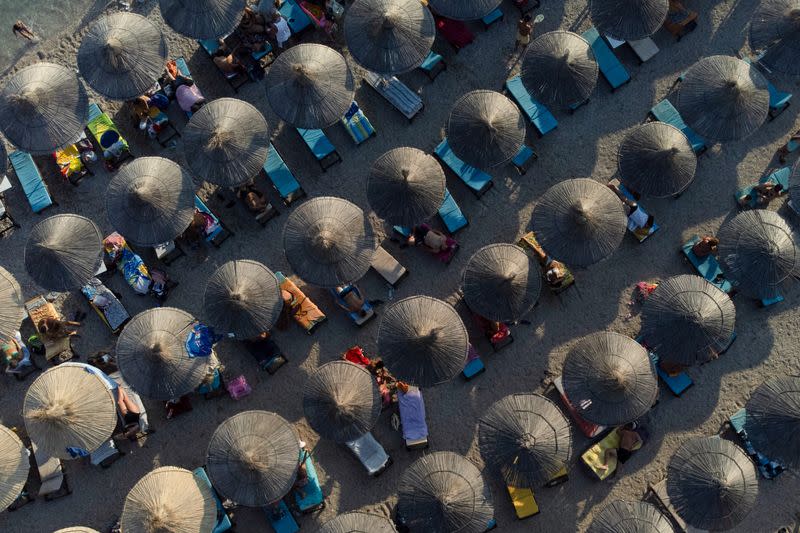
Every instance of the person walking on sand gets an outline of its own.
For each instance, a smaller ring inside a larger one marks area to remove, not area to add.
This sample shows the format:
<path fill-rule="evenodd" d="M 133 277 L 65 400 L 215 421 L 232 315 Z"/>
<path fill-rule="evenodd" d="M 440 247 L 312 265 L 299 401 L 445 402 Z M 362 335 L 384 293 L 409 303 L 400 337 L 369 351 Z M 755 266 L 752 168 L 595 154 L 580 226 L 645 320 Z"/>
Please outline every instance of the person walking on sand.
<path fill-rule="evenodd" d="M 22 37 L 30 41 L 34 40 L 36 38 L 34 34 L 27 25 L 20 20 L 17 20 L 14 24 L 12 28 L 14 34 Z"/>
<path fill-rule="evenodd" d="M 518 31 L 515 45 L 515 49 L 518 49 L 522 45 L 523 47 L 527 46 L 530 42 L 533 29 L 533 24 L 531 20 L 531 16 L 529 14 L 525 14 L 518 22 Z"/>

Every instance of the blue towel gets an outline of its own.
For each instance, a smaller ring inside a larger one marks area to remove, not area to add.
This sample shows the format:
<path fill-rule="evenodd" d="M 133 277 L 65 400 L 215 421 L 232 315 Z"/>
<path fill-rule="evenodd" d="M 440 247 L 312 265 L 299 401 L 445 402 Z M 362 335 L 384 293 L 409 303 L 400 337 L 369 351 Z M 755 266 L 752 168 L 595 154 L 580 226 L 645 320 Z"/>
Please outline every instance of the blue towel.
<path fill-rule="evenodd" d="M 336 149 L 321 129 L 308 129 L 296 128 L 299 133 L 308 147 L 312 152 L 317 160 L 321 160 L 336 151 Z"/>

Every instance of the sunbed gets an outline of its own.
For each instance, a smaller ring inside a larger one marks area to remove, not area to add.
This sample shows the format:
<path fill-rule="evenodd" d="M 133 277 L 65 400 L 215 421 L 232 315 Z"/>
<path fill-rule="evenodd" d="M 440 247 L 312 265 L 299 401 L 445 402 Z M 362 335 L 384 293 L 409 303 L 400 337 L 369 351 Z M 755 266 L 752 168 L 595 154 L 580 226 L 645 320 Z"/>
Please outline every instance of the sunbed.
<path fill-rule="evenodd" d="M 116 445 L 113 439 L 110 439 L 106 441 L 98 448 L 89 454 L 89 462 L 94 466 L 99 466 L 102 468 L 108 468 L 117 460 L 121 458 L 124 454 Z"/>
<path fill-rule="evenodd" d="M 665 479 L 655 484 L 648 485 L 648 489 L 643 499 L 652 503 L 663 513 L 669 518 L 678 531 L 683 532 L 687 532 L 688 528 L 687 524 L 678 514 L 672 504 L 667 491 L 667 480 Z"/>
<path fill-rule="evenodd" d="M 348 292 L 354 292 L 360 298 L 362 298 L 361 293 L 357 286 L 353 285 L 346 285 L 340 293 L 335 288 L 331 288 L 330 291 L 337 305 L 347 312 L 348 315 L 355 325 L 360 327 L 376 316 L 374 309 L 369 301 L 365 300 L 361 310 L 366 314 L 362 315 L 358 312 L 350 311 L 344 297 Z"/>
<path fill-rule="evenodd" d="M 309 28 L 312 26 L 312 22 L 304 10 L 293 0 L 284 0 L 284 1 L 279 9 L 280 14 L 286 19 L 292 34 L 292 35 L 296 35 Z"/>
<path fill-rule="evenodd" d="M 784 167 L 765 175 L 759 180 L 759 184 L 769 183 L 782 186 L 779 195 L 787 194 L 789 187 L 789 181 L 791 174 L 791 167 Z M 737 191 L 734 196 L 736 203 L 741 207 L 739 200 L 750 194 L 750 200 L 745 207 L 754 208 L 758 207 L 757 200 L 757 196 L 752 194 L 755 185 L 751 185 Z"/>
<path fill-rule="evenodd" d="M 607 464 L 605 456 L 608 450 L 620 448 L 621 439 L 619 433 L 619 427 L 615 427 L 599 441 L 590 446 L 581 456 L 582 461 L 592 474 L 602 481 L 612 476 L 616 473 L 617 466 L 611 467 L 611 464 L 605 469 L 601 467 Z M 617 460 L 620 464 L 626 462 L 628 455 L 617 456 Z M 634 451 L 641 448 L 642 443 L 640 442 Z"/>
<path fill-rule="evenodd" d="M 437 30 L 442 37 L 452 46 L 456 53 L 474 41 L 474 36 L 465 23 L 461 21 L 455 20 L 437 15 L 434 15 L 434 19 Z"/>
<path fill-rule="evenodd" d="M 520 175 L 524 175 L 530 167 L 533 162 L 538 159 L 538 156 L 531 147 L 523 144 L 516 156 L 512 160 L 512 164 Z"/>
<path fill-rule="evenodd" d="M 452 151 L 446 138 L 444 138 L 434 150 L 437 157 L 463 181 L 478 198 L 488 191 L 493 185 L 492 177 L 481 170 L 464 162 Z"/>
<path fill-rule="evenodd" d="M 432 82 L 443 71 L 447 70 L 447 65 L 442 56 L 432 51 L 431 50 L 418 68 L 424 72 Z"/>
<path fill-rule="evenodd" d="M 450 193 L 446 188 L 443 202 L 438 211 L 440 218 L 450 234 L 454 234 L 466 227 L 469 223 L 468 221 Z"/>
<path fill-rule="evenodd" d="M 610 85 L 612 92 L 631 80 L 630 76 L 624 67 L 600 35 L 596 28 L 592 27 L 581 34 L 583 38 L 587 40 L 591 47 L 601 72 Z"/>
<path fill-rule="evenodd" d="M 644 241 L 658 230 L 660 226 L 654 222 L 648 226 L 647 223 L 649 216 L 639 201 L 630 190 L 629 190 L 618 180 L 614 179 L 609 183 L 613 182 L 621 193 L 629 200 L 637 203 L 637 209 L 628 216 L 627 229 L 640 243 Z"/>
<path fill-rule="evenodd" d="M 402 83 L 398 78 L 394 76 L 387 78 L 370 71 L 366 71 L 364 75 L 364 80 L 386 100 L 410 121 L 422 110 L 424 106 L 421 97 L 415 92 Z"/>
<path fill-rule="evenodd" d="M 170 264 L 176 259 L 185 255 L 184 251 L 181 247 L 177 246 L 174 240 L 173 240 L 154 246 L 153 249 L 157 259 L 166 265 Z"/>
<path fill-rule="evenodd" d="M 162 303 L 166 298 L 170 289 L 178 284 L 170 281 L 166 273 L 148 268 L 139 254 L 135 253 L 119 233 L 115 232 L 106 237 L 103 242 L 104 248 L 104 263 L 109 270 L 114 269 L 119 271 L 129 286 L 136 294 L 141 295 L 151 294 Z M 153 278 L 163 278 L 158 280 Z"/>
<path fill-rule="evenodd" d="M 667 123 L 681 130 L 687 137 L 691 144 L 694 151 L 698 156 L 705 152 L 708 147 L 705 140 L 701 137 L 685 123 L 678 111 L 666 98 L 650 109 L 649 115 L 655 120 Z"/>
<path fill-rule="evenodd" d="M 104 285 L 99 279 L 95 277 L 90 280 L 81 288 L 81 292 L 86 298 L 90 305 L 114 335 L 120 332 L 124 325 L 130 320 L 130 316 L 123 305 L 115 294 Z"/>
<path fill-rule="evenodd" d="M 279 507 L 276 511 L 269 506 L 263 508 L 266 515 L 267 519 L 275 533 L 295 533 L 300 530 L 298 525 L 284 500 L 281 500 L 275 504 Z"/>
<path fill-rule="evenodd" d="M 378 246 L 373 257 L 370 267 L 381 276 L 391 287 L 394 287 L 410 272 L 402 265 L 381 246 Z"/>
<path fill-rule="evenodd" d="M 565 265 L 564 268 L 564 278 L 558 286 L 554 286 L 544 281 L 552 293 L 559 294 L 571 286 L 574 285 L 575 281 L 573 274 Z M 520 247 L 526 250 L 537 250 L 543 251 L 535 236 L 535 232 L 531 231 L 521 237 L 517 243 Z M 550 261 L 553 259 L 548 255 L 546 260 Z M 528 252 L 530 255 L 532 252 Z"/>
<path fill-rule="evenodd" d="M 203 231 L 206 241 L 218 247 L 229 237 L 233 234 L 211 210 L 207 206 L 199 196 L 195 195 L 194 200 L 195 212 L 203 215 L 206 220 L 204 231 Z"/>
<path fill-rule="evenodd" d="M 416 387 L 409 387 L 408 392 L 398 391 L 397 397 L 403 437 L 406 449 L 411 450 L 424 449 L 428 447 L 428 429 L 425 414 L 425 406 L 421 391 Z"/>
<path fill-rule="evenodd" d="M 479 354 L 472 344 L 469 344 L 466 362 L 462 374 L 467 381 L 468 381 L 485 371 L 485 366 Z"/>
<path fill-rule="evenodd" d="M 657 45 L 650 37 L 645 37 L 644 39 L 627 41 L 605 34 L 605 38 L 612 50 L 613 50 L 625 44 L 629 45 L 639 59 L 639 64 L 642 64 L 652 58 L 660 51 Z"/>
<path fill-rule="evenodd" d="M 308 479 L 307 485 L 302 486 L 303 496 L 295 489 L 292 505 L 301 513 L 309 513 L 325 508 L 325 503 L 324 498 L 317 473 L 310 453 L 303 449 L 300 453 L 300 459 L 305 466 Z"/>
<path fill-rule="evenodd" d="M 321 129 L 308 129 L 296 128 L 296 130 L 306 145 L 315 157 L 323 172 L 335 164 L 343 161 L 335 147 Z"/>
<path fill-rule="evenodd" d="M 326 316 L 294 283 L 280 272 L 275 272 L 278 279 L 281 289 L 285 290 L 291 294 L 292 299 L 289 303 L 289 310 L 291 315 L 298 324 L 310 335 L 315 331 L 316 327 L 326 320 Z"/>
<path fill-rule="evenodd" d="M 534 99 L 523 85 L 520 76 L 515 76 L 505 81 L 505 89 L 517 103 L 520 108 L 534 127 L 540 137 L 553 130 L 558 126 L 558 122 L 546 106 L 540 103 Z"/>
<path fill-rule="evenodd" d="M 369 431 L 360 437 L 352 441 L 344 443 L 345 445 L 359 461 L 371 477 L 377 477 L 387 469 L 392 463 L 392 459 L 381 445 Z"/>
<path fill-rule="evenodd" d="M 697 257 L 692 250 L 693 246 L 700 240 L 699 236 L 695 235 L 687 242 L 682 245 L 682 252 L 696 270 L 699 275 L 715 285 L 721 290 L 730 294 L 734 286 L 726 279 L 717 259 L 711 254 L 703 258 Z"/>
<path fill-rule="evenodd" d="M 446 265 L 449 265 L 455 255 L 460 248 L 460 245 L 452 237 L 448 237 L 448 246 L 446 250 L 434 254 L 432 255 Z M 402 237 L 405 243 L 412 234 L 412 228 L 395 225 L 392 230 Z"/>
<path fill-rule="evenodd" d="M 305 197 L 306 194 L 281 156 L 272 143 L 269 144 L 268 156 L 263 168 L 267 176 L 282 199 L 285 205 L 289 206 L 293 202 L 298 199 Z"/>
<path fill-rule="evenodd" d="M 262 370 L 266 370 L 270 375 L 274 375 L 280 367 L 286 364 L 288 360 L 274 341 L 269 336 L 265 339 L 247 339 L 242 341 L 247 350 L 256 360 Z"/>
<path fill-rule="evenodd" d="M 699 16 L 696 12 L 686 9 L 680 1 L 676 0 L 670 0 L 667 17 L 662 25 L 679 41 L 685 35 L 694 30 L 697 26 L 696 20 Z"/>
<path fill-rule="evenodd" d="M 20 151 L 14 151 L 9 156 L 10 163 L 14 170 L 31 207 L 34 213 L 39 213 L 48 207 L 54 205 L 58 205 L 52 198 L 39 170 L 29 153 Z"/>
<path fill-rule="evenodd" d="M 662 381 L 667 386 L 674 396 L 679 397 L 688 389 L 695 384 L 689 375 L 683 371 L 672 376 L 661 367 L 659 357 L 653 352 L 648 349 L 649 356 L 657 374 Z M 641 339 L 637 337 L 637 342 L 642 343 Z"/>
<path fill-rule="evenodd" d="M 4 175 L 0 175 L 0 222 L 4 222 L 3 227 L 0 231 L 0 237 L 7 232 L 15 228 L 19 228 L 22 226 L 17 223 L 9 211 L 5 201 L 4 192 L 13 188 L 12 184 L 8 177 Z"/>
<path fill-rule="evenodd" d="M 540 511 L 537 503 L 534 497 L 533 491 L 529 488 L 507 485 L 507 490 L 515 510 L 516 517 L 521 520 L 539 514 Z"/>
<path fill-rule="evenodd" d="M 495 23 L 502 21 L 504 18 L 504 14 L 502 10 L 498 7 L 493 10 L 493 11 L 481 18 L 483 25 L 485 30 L 487 30 Z"/>
<path fill-rule="evenodd" d="M 792 97 L 792 93 L 787 93 L 779 91 L 766 77 L 766 74 L 764 77 L 767 82 L 767 86 L 769 94 L 769 111 L 768 116 L 770 121 L 776 117 L 790 106 Z M 749 58 L 745 57 L 742 60 L 750 64 L 753 64 Z M 758 60 L 756 60 L 756 64 L 753 66 L 758 66 Z"/>
<path fill-rule="evenodd" d="M 559 394 L 563 404 L 573 419 L 576 424 L 583 434 L 590 438 L 596 437 L 608 428 L 601 425 L 592 423 L 584 419 L 567 397 L 564 391 L 562 377 L 558 376 L 552 380 L 553 385 Z"/>
<path fill-rule="evenodd" d="M 210 488 L 216 504 L 217 512 L 217 522 L 211 533 L 222 533 L 233 528 L 233 524 L 227 512 L 223 506 L 222 502 L 218 494 L 212 485 L 203 466 L 193 470 L 193 474 L 209 488 Z"/>
<path fill-rule="evenodd" d="M 376 131 L 366 116 L 360 108 L 355 100 L 340 121 L 357 146 L 376 134 Z"/>
<path fill-rule="evenodd" d="M 134 402 L 139 410 L 139 426 L 138 430 L 131 440 L 138 440 L 154 432 L 149 423 L 149 419 L 147 411 L 143 402 L 139 394 L 131 388 L 124 379 L 119 371 L 108 374 L 108 377 L 115 381 L 117 385 L 122 388 L 130 400 Z M 125 422 L 122 416 L 118 411 L 118 415 L 121 425 L 120 427 L 124 428 Z"/>
<path fill-rule="evenodd" d="M 53 153 L 53 157 L 63 178 L 76 187 L 84 177 L 92 174 L 81 158 L 81 153 L 76 143 L 72 144 L 62 149 L 57 150 Z M 82 133 L 82 138 L 88 144 L 88 140 Z"/>
<path fill-rule="evenodd" d="M 64 319 L 53 304 L 47 301 L 43 295 L 39 295 L 28 300 L 25 304 L 25 309 L 45 349 L 45 357 L 47 361 L 52 361 L 57 358 L 58 363 L 71 359 L 73 355 L 71 348 L 70 337 L 68 336 L 57 339 L 51 339 L 42 335 L 39 329 L 39 321 L 49 318 L 60 320 Z"/>
<path fill-rule="evenodd" d="M 119 168 L 124 161 L 133 158 L 129 148 L 128 143 L 110 117 L 100 109 L 96 103 L 91 103 L 88 108 L 87 127 L 100 148 L 101 155 L 108 170 L 113 171 Z"/>
<path fill-rule="evenodd" d="M 44 496 L 46 502 L 71 494 L 72 491 L 70 487 L 60 459 L 48 456 L 43 452 L 40 451 L 35 443 L 31 441 L 31 447 L 37 467 L 39 476 L 41 483 L 37 496 Z"/>
<path fill-rule="evenodd" d="M 253 79 L 248 74 L 237 72 L 223 72 L 221 69 L 217 68 L 222 76 L 224 77 L 235 93 L 238 93 L 238 89 Z M 271 44 L 265 40 L 263 50 L 256 52 L 252 52 L 250 55 L 255 63 L 261 64 L 264 66 L 270 65 L 275 58 L 271 55 L 273 51 Z M 214 55 L 220 47 L 218 39 L 197 40 L 201 46 L 213 60 Z M 262 63 L 262 59 L 269 57 L 269 58 Z"/>
<path fill-rule="evenodd" d="M 498 351 L 514 342 L 514 338 L 507 324 L 501 323 L 499 327 L 495 327 L 495 323 L 476 313 L 472 313 L 473 317 L 475 323 L 491 346 L 494 352 Z"/>
<path fill-rule="evenodd" d="M 744 449 L 754 462 L 762 477 L 766 479 L 771 479 L 777 476 L 785 470 L 785 466 L 776 461 L 771 460 L 755 449 L 745 429 L 747 417 L 747 412 L 745 408 L 742 408 L 729 417 L 728 422 L 731 428 L 740 440 Z"/>

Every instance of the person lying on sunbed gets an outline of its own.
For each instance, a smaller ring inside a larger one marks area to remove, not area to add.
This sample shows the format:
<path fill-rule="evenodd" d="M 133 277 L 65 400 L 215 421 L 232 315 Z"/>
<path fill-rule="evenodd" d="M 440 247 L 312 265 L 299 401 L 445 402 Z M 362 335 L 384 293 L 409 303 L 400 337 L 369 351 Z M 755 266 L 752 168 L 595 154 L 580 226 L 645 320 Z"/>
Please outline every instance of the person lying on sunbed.
<path fill-rule="evenodd" d="M 267 206 L 267 201 L 266 196 L 251 183 L 238 187 L 236 193 L 238 198 L 242 199 L 243 202 L 249 211 L 255 214 L 259 214 L 265 210 Z"/>
<path fill-rule="evenodd" d="M 696 257 L 701 258 L 716 254 L 719 241 L 716 237 L 709 235 L 705 235 L 696 242 L 692 247 L 691 251 Z"/>
<path fill-rule="evenodd" d="M 637 202 L 625 196 L 616 184 L 610 181 L 607 185 L 617 196 L 624 205 L 626 216 L 636 224 L 639 228 L 649 230 L 654 225 L 654 219 L 653 215 L 648 215 L 642 210 Z"/>
<path fill-rule="evenodd" d="M 213 54 L 212 59 L 219 70 L 226 74 L 247 74 L 247 67 L 240 61 L 236 54 L 233 53 L 228 50 L 227 46 L 221 45 L 219 49 Z"/>
<path fill-rule="evenodd" d="M 800 144 L 800 130 L 799 130 L 792 134 L 789 140 L 782 146 L 778 150 L 779 161 L 783 164 L 786 163 L 786 159 L 787 155 L 797 149 L 797 145 Z"/>
<path fill-rule="evenodd" d="M 413 228 L 411 234 L 406 241 L 410 245 L 422 245 L 425 250 L 435 255 L 443 262 L 448 262 L 457 249 L 458 244 L 456 240 L 438 231 L 433 229 L 428 224 L 422 224 Z"/>
<path fill-rule="evenodd" d="M 561 262 L 549 257 L 540 245 L 530 246 L 544 272 L 544 276 L 546 281 L 551 288 L 556 289 L 560 287 L 564 282 L 566 278 L 566 266 Z"/>
<path fill-rule="evenodd" d="M 645 435 L 641 428 L 635 423 L 631 423 L 616 429 L 620 439 L 619 448 L 610 448 L 605 451 L 603 463 L 597 466 L 599 470 L 608 472 L 607 477 L 616 471 L 620 463 L 624 463 L 631 456 L 633 452 L 641 448 L 644 443 L 644 439 Z"/>
<path fill-rule="evenodd" d="M 141 414 L 137 405 L 127 394 L 122 386 L 117 386 L 117 395 L 116 393 L 117 406 L 123 419 L 125 431 L 124 436 L 130 439 L 135 437 L 140 428 L 140 416 Z"/>
<path fill-rule="evenodd" d="M 20 332 L 16 331 L 13 337 L 5 338 L 0 336 L 0 354 L 3 363 L 6 367 L 6 372 L 13 373 L 20 372 L 26 367 L 32 367 L 31 355 L 29 350 L 23 341 Z"/>
<path fill-rule="evenodd" d="M 763 208 L 767 207 L 770 201 L 778 197 L 783 190 L 783 185 L 768 181 L 763 183 L 759 183 L 751 188 L 751 192 L 742 196 L 737 199 L 739 205 L 743 207 L 745 206 L 749 206 L 755 196 L 755 202 L 757 207 Z"/>
<path fill-rule="evenodd" d="M 336 303 L 343 309 L 349 313 L 354 313 L 361 317 L 366 317 L 369 311 L 365 306 L 369 302 L 363 298 L 361 290 L 354 284 L 343 286 L 337 286 L 334 290 L 337 296 Z"/>
<path fill-rule="evenodd" d="M 76 328 L 80 326 L 81 322 L 60 320 L 53 317 L 47 317 L 40 320 L 37 326 L 38 331 L 46 340 L 54 341 L 78 334 L 77 330 L 71 328 Z"/>
<path fill-rule="evenodd" d="M 473 313 L 474 320 L 478 326 L 489 340 L 492 345 L 499 344 L 511 335 L 510 329 L 507 325 L 501 322 L 490 320 L 476 313 Z"/>

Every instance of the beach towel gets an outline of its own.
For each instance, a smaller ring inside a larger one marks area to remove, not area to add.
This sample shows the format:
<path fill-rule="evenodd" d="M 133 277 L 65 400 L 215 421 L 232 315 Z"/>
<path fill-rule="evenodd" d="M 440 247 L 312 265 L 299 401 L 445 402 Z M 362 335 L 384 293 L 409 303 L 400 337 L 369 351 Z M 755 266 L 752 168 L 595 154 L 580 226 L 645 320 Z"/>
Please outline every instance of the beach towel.
<path fill-rule="evenodd" d="M 428 437 L 428 429 L 426 421 L 424 401 L 420 390 L 416 388 L 411 388 L 405 393 L 398 391 L 397 395 L 402 424 L 403 439 L 410 441 L 424 439 Z"/>
<path fill-rule="evenodd" d="M 90 301 L 94 308 L 102 314 L 112 331 L 116 331 L 130 316 L 122 304 L 112 292 L 97 278 L 93 278 L 81 288 L 82 294 Z"/>
<path fill-rule="evenodd" d="M 188 334 L 185 345 L 190 358 L 199 357 L 206 357 L 212 354 L 214 344 L 224 337 L 215 333 L 212 328 L 201 323 L 197 323 Z"/>
<path fill-rule="evenodd" d="M 115 264 L 122 274 L 129 286 L 136 292 L 143 295 L 148 293 L 152 284 L 152 279 L 147 267 L 139 255 L 134 253 L 129 247 L 123 237 L 119 234 L 115 232 L 104 239 L 103 243 L 106 262 L 111 264 Z"/>
<path fill-rule="evenodd" d="M 291 315 L 298 324 L 308 332 L 313 329 L 316 325 L 326 319 L 326 315 L 289 279 L 280 274 L 278 278 L 280 282 L 280 288 L 291 294 L 291 300 L 283 302 L 289 309 Z"/>

